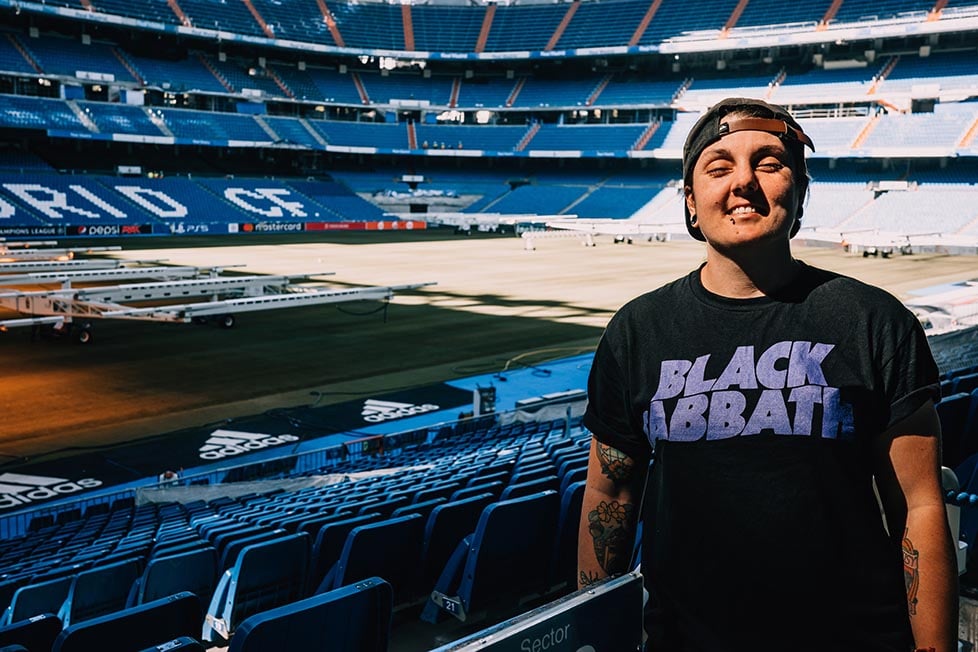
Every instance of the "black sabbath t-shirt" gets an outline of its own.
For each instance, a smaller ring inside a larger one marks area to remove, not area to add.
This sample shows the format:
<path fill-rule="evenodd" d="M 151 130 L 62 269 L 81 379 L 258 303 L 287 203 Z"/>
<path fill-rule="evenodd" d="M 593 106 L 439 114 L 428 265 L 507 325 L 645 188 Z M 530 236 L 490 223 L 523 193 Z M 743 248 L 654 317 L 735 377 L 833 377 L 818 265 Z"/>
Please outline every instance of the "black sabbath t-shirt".
<path fill-rule="evenodd" d="M 643 462 L 655 454 L 643 504 L 642 570 L 651 595 L 646 624 L 651 641 L 669 650 L 816 649 L 904 650 L 911 644 L 900 549 L 887 537 L 872 485 L 874 444 L 881 432 L 939 395 L 938 373 L 921 327 L 909 311 L 885 291 L 804 264 L 793 282 L 776 296 L 738 301 L 711 294 L 701 285 L 698 271 L 629 302 L 611 320 L 596 353 L 589 381 L 589 403 L 584 422 L 597 439 Z"/>

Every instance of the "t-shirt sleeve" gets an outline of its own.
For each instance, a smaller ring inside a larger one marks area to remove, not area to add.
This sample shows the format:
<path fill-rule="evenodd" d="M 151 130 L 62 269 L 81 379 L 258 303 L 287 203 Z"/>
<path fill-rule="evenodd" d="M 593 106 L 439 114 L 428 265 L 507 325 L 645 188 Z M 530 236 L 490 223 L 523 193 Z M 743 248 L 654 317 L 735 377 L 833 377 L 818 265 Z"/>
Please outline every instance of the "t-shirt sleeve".
<path fill-rule="evenodd" d="M 598 441 L 613 447 L 639 461 L 648 461 L 651 449 L 640 425 L 635 423 L 636 419 L 633 413 L 627 379 L 616 356 L 611 337 L 607 331 L 602 337 L 596 351 L 588 379 L 588 403 L 583 420 L 584 424 Z"/>
<path fill-rule="evenodd" d="M 895 329 L 892 348 L 884 352 L 885 356 L 882 372 L 883 384 L 890 409 L 889 417 L 886 427 L 890 427 L 911 415 L 929 400 L 936 404 L 940 399 L 939 371 L 933 357 L 925 334 L 918 320 L 908 311 L 904 310 L 904 317 L 899 329 Z"/>

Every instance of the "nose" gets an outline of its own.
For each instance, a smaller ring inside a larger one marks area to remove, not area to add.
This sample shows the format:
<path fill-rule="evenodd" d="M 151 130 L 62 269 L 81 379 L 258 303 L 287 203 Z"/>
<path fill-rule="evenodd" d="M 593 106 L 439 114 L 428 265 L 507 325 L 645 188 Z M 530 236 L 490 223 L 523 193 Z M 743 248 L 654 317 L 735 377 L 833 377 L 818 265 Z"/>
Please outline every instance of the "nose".
<path fill-rule="evenodd" d="M 731 180 L 733 191 L 738 194 L 754 191 L 757 187 L 757 180 L 756 173 L 752 165 L 744 164 L 740 164 L 735 167 L 733 176 Z"/>

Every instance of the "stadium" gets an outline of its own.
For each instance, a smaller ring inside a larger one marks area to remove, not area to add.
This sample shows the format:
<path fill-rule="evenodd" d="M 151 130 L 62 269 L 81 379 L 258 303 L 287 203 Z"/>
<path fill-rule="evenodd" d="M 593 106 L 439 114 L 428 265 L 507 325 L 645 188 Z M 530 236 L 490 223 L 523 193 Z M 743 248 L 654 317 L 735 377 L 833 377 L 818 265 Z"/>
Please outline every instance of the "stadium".
<path fill-rule="evenodd" d="M 638 649 L 642 579 L 634 572 L 578 594 L 575 546 L 591 436 L 581 422 L 592 355 L 608 319 L 628 300 L 685 274 L 703 260 L 703 247 L 685 233 L 681 160 L 684 138 L 703 111 L 726 96 L 762 98 L 787 107 L 816 144 L 808 159 L 812 183 L 794 253 L 805 261 L 883 287 L 918 313 L 942 375 L 943 464 L 957 476 L 945 484 L 948 515 L 959 542 L 961 650 L 978 643 L 975 462 L 978 448 L 978 3 L 950 0 L 820 0 L 794 4 L 764 0 L 379 1 L 301 0 L 0 0 L 0 358 L 4 371 L 0 386 L 0 644 L 31 650 L 309 649 L 390 650 Z"/>

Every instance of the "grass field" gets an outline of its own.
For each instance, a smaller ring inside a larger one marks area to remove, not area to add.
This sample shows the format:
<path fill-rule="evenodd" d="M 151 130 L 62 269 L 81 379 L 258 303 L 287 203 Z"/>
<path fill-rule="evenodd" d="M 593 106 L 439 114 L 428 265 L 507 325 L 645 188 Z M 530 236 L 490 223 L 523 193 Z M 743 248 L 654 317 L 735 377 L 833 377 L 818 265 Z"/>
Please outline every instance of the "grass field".
<path fill-rule="evenodd" d="M 338 401 L 394 389 L 498 370 L 516 355 L 528 362 L 562 357 L 593 348 L 613 311 L 627 300 L 687 272 L 702 260 L 703 246 L 692 242 L 612 244 L 609 238 L 599 238 L 597 247 L 585 248 L 576 237 L 538 241 L 536 251 L 526 251 L 517 237 L 466 237 L 437 232 L 387 234 L 342 234 L 313 240 L 262 236 L 127 241 L 120 257 L 204 266 L 243 265 L 236 272 L 286 274 L 335 272 L 321 279 L 326 286 L 344 287 L 436 281 L 438 285 L 396 297 L 385 315 L 379 303 L 359 303 L 241 314 L 233 330 L 193 325 L 106 321 L 95 323 L 95 342 L 84 347 L 65 341 L 30 341 L 30 329 L 15 329 L 0 335 L 0 454 L 11 458 L 30 458 L 72 447 L 94 446 L 142 437 L 281 407 L 310 403 L 312 390 L 325 393 L 325 401 Z M 798 247 L 795 255 L 813 264 L 846 273 L 905 297 L 913 289 L 978 277 L 975 258 L 934 255 L 899 256 L 886 260 L 847 255 L 836 249 Z"/>

